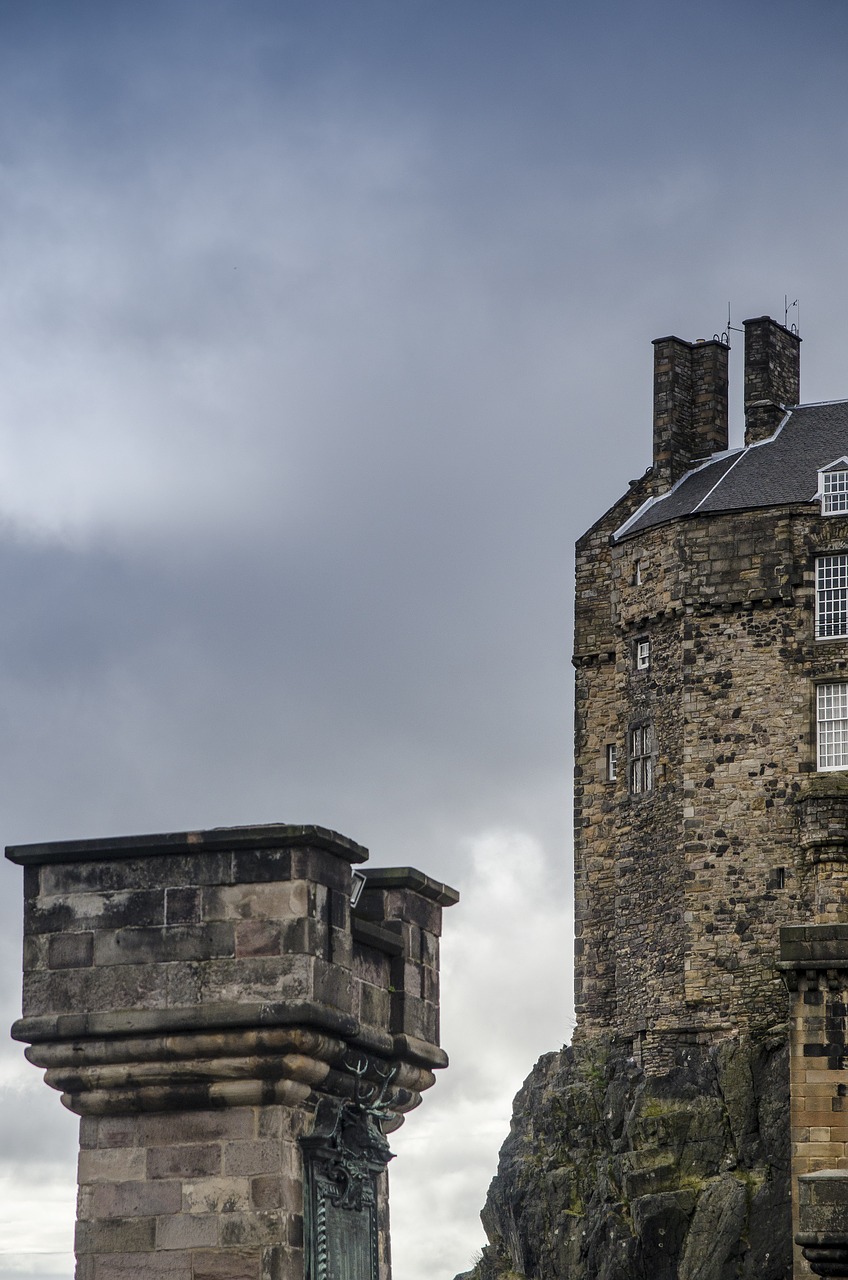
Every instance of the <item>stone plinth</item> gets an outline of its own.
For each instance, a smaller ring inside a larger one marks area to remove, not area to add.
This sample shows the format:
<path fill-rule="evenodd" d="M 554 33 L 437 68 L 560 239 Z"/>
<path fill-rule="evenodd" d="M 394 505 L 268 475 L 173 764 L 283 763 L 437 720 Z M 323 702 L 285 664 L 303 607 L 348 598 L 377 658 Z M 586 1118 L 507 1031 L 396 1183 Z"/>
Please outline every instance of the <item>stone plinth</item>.
<path fill-rule="evenodd" d="M 801 1175 L 798 1180 L 799 1226 L 796 1240 L 814 1275 L 841 1280 L 848 1280 L 848 1170 L 825 1169 L 819 1172 Z"/>
<path fill-rule="evenodd" d="M 69 1108 L 81 1115 L 77 1280 L 166 1276 L 197 1280 L 333 1280 L 311 1237 L 304 1241 L 304 1154 L 316 1132 L 325 1152 L 319 1210 L 340 1208 L 327 1198 L 351 1155 L 339 1135 L 370 1134 L 369 1159 L 354 1176 L 358 1202 L 342 1204 L 336 1230 L 355 1220 L 344 1212 L 370 1215 L 358 1238 L 374 1275 L 387 1280 L 389 1271 L 384 1132 L 398 1125 L 447 1061 L 438 1034 L 438 948 L 442 908 L 458 900 L 455 891 L 410 868 L 366 871 L 356 909 L 351 908 L 352 867 L 368 858 L 364 847 L 320 827 L 269 826 L 12 847 L 6 856 L 25 867 L 24 1014 L 12 1030 Z"/>

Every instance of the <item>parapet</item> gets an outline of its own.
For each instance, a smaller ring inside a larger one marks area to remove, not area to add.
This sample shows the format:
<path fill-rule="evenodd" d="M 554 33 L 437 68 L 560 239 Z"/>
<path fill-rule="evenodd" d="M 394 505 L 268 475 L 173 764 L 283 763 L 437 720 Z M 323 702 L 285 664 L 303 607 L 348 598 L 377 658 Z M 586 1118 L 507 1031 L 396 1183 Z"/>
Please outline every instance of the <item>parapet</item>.
<path fill-rule="evenodd" d="M 47 1070 L 47 1082 L 62 1091 L 65 1104 L 79 1114 L 258 1102 L 308 1093 L 313 1086 L 330 1086 L 351 1049 L 395 1068 L 393 1097 L 399 1112 L 416 1103 L 421 1089 L 432 1083 L 431 1070 L 447 1064 L 438 1033 L 438 950 L 442 906 L 457 901 L 457 892 L 412 869 L 367 872 L 357 908 L 351 911 L 351 869 L 369 856 L 363 846 L 320 827 L 271 825 L 172 834 L 14 846 L 6 856 L 26 868 L 23 1015 L 11 1034 L 31 1044 L 26 1056 Z"/>

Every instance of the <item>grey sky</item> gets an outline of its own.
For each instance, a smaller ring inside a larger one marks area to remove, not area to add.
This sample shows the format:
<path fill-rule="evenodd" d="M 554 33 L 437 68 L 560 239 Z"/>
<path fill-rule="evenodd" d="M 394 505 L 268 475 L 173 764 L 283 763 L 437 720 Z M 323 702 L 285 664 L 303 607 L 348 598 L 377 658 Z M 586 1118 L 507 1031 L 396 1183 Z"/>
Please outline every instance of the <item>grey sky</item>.
<path fill-rule="evenodd" d="M 455 1065 L 399 1139 L 395 1174 L 398 1280 L 451 1279 L 480 1239 L 476 1216 L 507 1120 L 507 1101 L 541 1049 L 557 1047 L 569 1030 L 570 954 L 568 923 L 571 543 L 649 461 L 652 338 L 672 331 L 692 340 L 724 329 L 729 299 L 736 324 L 801 297 L 803 398 L 846 396 L 844 295 L 848 183 L 847 14 L 841 0 L 583 5 L 550 0 L 182 0 L 172 3 L 0 1 L 0 701 L 0 808 L 5 843 L 274 820 L 320 822 L 364 842 L 377 863 L 412 862 L 463 889 L 464 904 L 447 915 L 445 1040 Z M 21 1195 L 44 1184 L 44 1161 L 74 1145 L 60 1107 L 12 1045 L 0 1055 L 0 1171 Z M 2 866 L 4 1012 L 10 1021 L 18 1004 L 20 873 Z M 45 1225 L 35 1219 L 29 1243 L 9 1235 L 0 1280 L 20 1274 Z M 420 1239 L 403 1161 L 441 1225 Z M 731 356 L 736 431 L 741 342 Z M 450 1144 L 468 1134 L 466 1177 Z M 503 931 L 496 958 L 488 953 L 493 916 Z"/>

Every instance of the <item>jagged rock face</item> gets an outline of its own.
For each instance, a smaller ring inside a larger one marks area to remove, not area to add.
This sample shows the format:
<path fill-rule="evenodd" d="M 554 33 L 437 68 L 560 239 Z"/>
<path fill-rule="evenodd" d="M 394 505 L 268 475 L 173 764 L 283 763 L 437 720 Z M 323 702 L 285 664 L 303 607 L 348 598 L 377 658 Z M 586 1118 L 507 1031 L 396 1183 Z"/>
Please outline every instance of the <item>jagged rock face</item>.
<path fill-rule="evenodd" d="M 631 1045 L 610 1039 L 546 1055 L 537 1064 L 515 1100 L 511 1132 L 503 1146 L 482 1219 L 490 1243 L 467 1280 L 731 1280 L 788 1280 L 792 1272 L 789 1168 L 788 1069 L 785 1033 L 777 1032 L 756 1040 L 733 1038 L 713 1047 L 681 1046 L 674 1067 L 665 1075 L 647 1077 L 628 1054 Z"/>

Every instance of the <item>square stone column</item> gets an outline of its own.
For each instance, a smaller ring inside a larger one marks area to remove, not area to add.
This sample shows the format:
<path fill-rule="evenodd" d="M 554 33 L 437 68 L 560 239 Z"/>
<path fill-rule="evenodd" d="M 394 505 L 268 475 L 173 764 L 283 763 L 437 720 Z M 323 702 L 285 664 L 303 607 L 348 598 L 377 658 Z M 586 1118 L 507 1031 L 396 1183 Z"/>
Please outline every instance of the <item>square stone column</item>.
<path fill-rule="evenodd" d="M 366 849 L 324 828 L 275 825 L 7 848 L 7 857 L 25 868 L 24 1013 L 12 1030 L 69 1108 L 81 1115 L 76 1280 L 332 1280 L 352 1274 L 390 1280 L 385 1133 L 397 1126 L 448 1060 L 438 1044 L 438 947 L 442 908 L 458 900 L 455 891 L 411 868 L 358 872 L 358 906 L 351 909 L 352 867 L 366 860 Z"/>
<path fill-rule="evenodd" d="M 848 1171 L 848 1060 L 845 1041 L 848 1030 L 848 923 L 782 927 L 780 931 L 780 966 L 790 992 L 790 1080 L 793 1234 L 808 1232 L 811 1207 L 837 1192 L 845 1196 L 843 1179 L 823 1183 L 824 1193 L 804 1177 L 824 1171 Z M 794 1280 L 807 1280 L 813 1274 L 800 1249 L 796 1247 Z"/>

